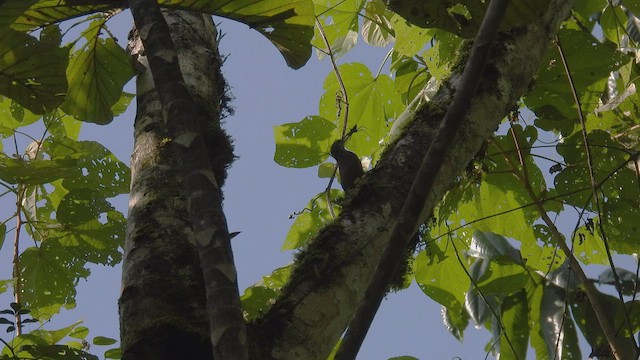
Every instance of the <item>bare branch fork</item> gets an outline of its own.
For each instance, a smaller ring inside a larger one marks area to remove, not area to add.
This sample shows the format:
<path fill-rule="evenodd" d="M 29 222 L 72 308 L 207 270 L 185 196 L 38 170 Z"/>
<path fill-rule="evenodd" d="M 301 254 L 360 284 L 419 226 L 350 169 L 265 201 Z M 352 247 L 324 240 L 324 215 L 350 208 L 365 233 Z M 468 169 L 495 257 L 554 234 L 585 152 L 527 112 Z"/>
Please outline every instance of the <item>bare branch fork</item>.
<path fill-rule="evenodd" d="M 357 354 L 367 332 L 385 294 L 396 268 L 401 261 L 410 240 L 418 224 L 423 207 L 445 158 L 452 140 L 461 126 L 470 106 L 470 100 L 475 92 L 508 4 L 508 0 L 492 0 L 488 8 L 475 41 L 462 76 L 460 85 L 442 121 L 435 137 L 423 159 L 405 202 L 394 226 L 387 246 L 373 275 L 362 301 L 355 314 L 335 359 L 340 360 L 354 359 Z"/>

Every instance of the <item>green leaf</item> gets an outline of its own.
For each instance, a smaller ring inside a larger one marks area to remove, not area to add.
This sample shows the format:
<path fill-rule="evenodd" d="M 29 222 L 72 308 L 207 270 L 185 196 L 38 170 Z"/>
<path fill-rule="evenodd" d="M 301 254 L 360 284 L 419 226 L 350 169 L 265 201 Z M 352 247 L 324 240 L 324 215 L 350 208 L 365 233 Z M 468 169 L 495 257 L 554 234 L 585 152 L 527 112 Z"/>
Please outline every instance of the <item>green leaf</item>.
<path fill-rule="evenodd" d="M 433 37 L 431 41 L 435 40 L 435 44 L 421 54 L 421 60 L 429 70 L 430 75 L 434 77 L 438 83 L 444 81 L 450 73 L 453 66 L 455 65 L 460 53 L 471 51 L 467 43 L 463 46 L 462 39 L 452 34 L 435 28 L 431 33 Z"/>
<path fill-rule="evenodd" d="M 600 18 L 600 24 L 602 28 L 603 35 L 608 39 L 616 44 L 620 44 L 626 28 L 627 22 L 627 16 L 620 6 L 613 6 L 609 5 L 604 10 Z"/>
<path fill-rule="evenodd" d="M 105 19 L 101 19 L 92 22 L 83 33 L 86 43 L 71 56 L 71 60 L 67 69 L 67 76 L 69 80 L 69 89 L 61 108 L 67 113 L 82 121 L 91 122 L 103 125 L 112 122 L 114 114 L 112 108 L 121 98 L 123 86 L 133 77 L 134 72 L 128 57 L 124 50 L 116 42 L 112 37 L 101 38 L 100 34 L 106 30 Z"/>
<path fill-rule="evenodd" d="M 0 179 L 12 184 L 38 185 L 53 182 L 53 181 L 64 177 L 71 171 L 77 167 L 77 161 L 73 159 L 39 160 L 34 160 L 28 161 L 20 159 L 8 158 L 4 154 L 0 154 Z"/>
<path fill-rule="evenodd" d="M 105 346 L 114 344 L 118 341 L 116 339 L 100 336 L 96 336 L 95 338 L 94 336 L 92 343 L 95 345 L 100 345 Z"/>
<path fill-rule="evenodd" d="M 105 198 L 127 193 L 129 189 L 130 169 L 101 144 L 93 141 L 76 141 L 66 138 L 49 138 L 43 142 L 43 150 L 55 161 L 71 161 L 75 162 L 75 167 L 69 170 L 64 178 L 63 185 L 67 190 L 80 189 L 85 189 L 97 191 Z"/>
<path fill-rule="evenodd" d="M 417 3 L 407 0 L 396 0 L 390 2 L 391 9 L 413 24 L 425 28 L 438 28 L 468 38 L 474 37 L 483 19 L 488 4 L 472 0 L 445 1 L 447 2 L 434 1 Z M 540 18 L 548 6 L 549 0 L 510 0 L 500 29 L 505 30 L 526 25 Z"/>
<path fill-rule="evenodd" d="M 32 113 L 9 98 L 0 95 L 0 137 L 5 137 L 13 135 L 18 128 L 29 125 L 37 121 L 41 116 Z M 0 150 L 2 149 L 2 145 L 0 143 Z"/>
<path fill-rule="evenodd" d="M 47 318 L 57 312 L 62 307 L 71 308 L 75 307 L 76 286 L 79 278 L 86 278 L 90 272 L 82 266 L 85 262 L 73 258 L 57 241 L 44 241 L 39 248 L 31 247 L 20 253 L 20 271 L 23 279 L 22 298 L 26 305 L 33 311 L 35 316 Z"/>
<path fill-rule="evenodd" d="M 531 225 L 536 218 L 523 205 L 528 203 L 524 190 L 509 175 L 504 175 L 504 179 L 495 179 L 496 184 L 491 184 L 488 180 L 480 185 L 480 192 L 472 201 L 461 204 L 457 212 L 448 218 L 456 224 L 462 224 L 466 221 L 480 219 L 484 220 L 472 224 L 472 229 L 496 233 L 525 242 L 536 240 Z"/>
<path fill-rule="evenodd" d="M 394 52 L 392 56 L 392 63 L 391 68 L 395 73 L 394 88 L 402 97 L 403 104 L 409 105 L 419 94 L 425 86 L 430 78 L 430 75 L 425 66 L 419 63 L 416 59 L 407 57 Z"/>
<path fill-rule="evenodd" d="M 83 122 L 74 119 L 72 116 L 68 115 L 60 110 L 58 110 L 48 115 L 45 116 L 45 123 L 47 123 L 49 132 L 55 137 L 68 138 L 73 140 L 77 140 L 79 136 L 80 131 L 82 127 Z"/>
<path fill-rule="evenodd" d="M 56 345 L 36 346 L 28 345 L 21 348 L 22 349 L 37 359 L 44 360 L 98 360 L 98 357 L 81 350 L 64 345 Z"/>
<path fill-rule="evenodd" d="M 524 262 L 527 267 L 541 271 L 546 272 L 559 268 L 565 260 L 565 256 L 562 252 L 558 250 L 553 240 L 553 235 L 547 225 L 537 224 L 532 227 L 535 235 L 535 241 L 526 241 L 522 243 L 520 251 Z"/>
<path fill-rule="evenodd" d="M 324 191 L 314 197 L 300 213 L 296 215 L 296 219 L 290 229 L 282 246 L 282 250 L 291 250 L 296 249 L 304 245 L 313 238 L 324 225 L 332 221 Z M 333 188 L 330 192 L 331 199 L 335 199 L 343 192 Z M 339 214 L 339 208 L 332 202 L 333 209 L 336 216 Z"/>
<path fill-rule="evenodd" d="M 79 321 L 71 325 L 55 330 L 45 330 L 41 329 L 32 331 L 31 334 L 39 337 L 45 340 L 49 344 L 54 344 L 59 342 L 67 336 L 71 334 L 81 321 Z"/>
<path fill-rule="evenodd" d="M 276 149 L 274 157 L 274 161 L 282 166 L 300 168 L 308 167 L 317 165 L 328 158 L 331 143 L 339 138 L 339 134 L 334 124 L 330 121 L 318 116 L 308 116 L 299 122 L 274 126 L 274 136 L 276 144 Z"/>
<path fill-rule="evenodd" d="M 608 344 L 593 309 L 584 292 L 581 289 L 576 295 L 571 298 L 571 309 L 575 320 L 582 333 L 592 349 L 608 351 Z M 603 311 L 605 318 L 611 321 L 616 320 L 616 322 L 609 324 L 615 329 L 619 329 L 627 333 L 628 328 L 624 320 L 624 313 L 626 309 L 617 297 L 616 297 L 596 291 L 596 295 Z M 635 351 L 633 338 L 620 336 L 617 336 L 618 344 L 622 350 L 621 358 L 630 359 L 634 357 Z"/>
<path fill-rule="evenodd" d="M 108 350 L 104 353 L 105 359 L 120 359 L 122 358 L 121 349 L 119 348 L 114 348 Z"/>
<path fill-rule="evenodd" d="M 328 178 L 332 177 L 335 173 L 336 166 L 334 163 L 324 162 L 319 165 L 318 170 L 318 177 L 321 178 Z"/>
<path fill-rule="evenodd" d="M 448 332 L 454 336 L 458 341 L 463 341 L 464 337 L 464 331 L 468 325 L 469 321 L 469 316 L 467 312 L 461 309 L 455 312 L 449 309 L 450 308 L 442 307 L 442 313 L 443 323 Z"/>
<path fill-rule="evenodd" d="M 112 209 L 100 213 L 100 219 L 94 218 L 79 224 L 69 225 L 65 224 L 63 229 L 59 230 L 53 230 L 48 233 L 49 240 L 57 240 L 65 249 L 72 258 L 75 263 L 82 264 L 89 262 L 113 266 L 120 262 L 122 258 L 120 248 L 123 246 L 125 233 L 125 225 L 126 221 L 123 215 L 118 211 Z"/>
<path fill-rule="evenodd" d="M 425 49 L 427 45 L 432 38 L 433 30 L 423 28 L 413 25 L 397 14 L 394 14 L 390 21 L 395 32 L 396 41 L 394 45 L 394 50 L 403 55 L 410 57 L 417 55 L 421 50 Z"/>
<path fill-rule="evenodd" d="M 56 219 L 67 227 L 71 227 L 86 223 L 92 220 L 98 219 L 102 213 L 107 213 L 114 208 L 107 202 L 102 194 L 93 190 L 78 189 L 70 192 L 64 197 L 57 209 Z"/>
<path fill-rule="evenodd" d="M 488 270 L 480 280 L 477 285 L 484 294 L 498 294 L 509 295 L 515 293 L 524 288 L 529 280 L 528 272 L 520 265 L 516 264 L 500 264 L 494 261 L 492 261 Z"/>
<path fill-rule="evenodd" d="M 247 288 L 241 298 L 245 319 L 249 321 L 254 320 L 267 311 L 275 302 L 279 295 L 279 291 L 262 286 L 253 286 L 248 288 Z"/>
<path fill-rule="evenodd" d="M 291 271 L 291 265 L 276 269 L 271 275 L 265 276 L 257 283 L 247 288 L 241 298 L 245 319 L 251 320 L 256 318 L 270 308 L 280 294 L 280 291 L 288 279 Z"/>
<path fill-rule="evenodd" d="M 365 65 L 358 63 L 342 64 L 339 69 L 348 94 L 349 106 L 349 112 L 348 127 L 357 126 L 364 131 L 358 131 L 352 135 L 349 141 L 349 148 L 359 156 L 368 156 L 373 158 L 380 148 L 380 142 L 389 130 L 391 123 L 404 109 L 400 96 L 395 90 L 392 79 L 386 75 L 380 75 L 374 78 L 370 71 Z M 334 74 L 329 74 L 325 80 L 324 87 L 325 91 L 320 99 L 319 110 L 320 115 L 328 120 L 336 117 L 336 96 L 341 90 Z"/>
<path fill-rule="evenodd" d="M 573 244 L 573 253 L 580 261 L 587 265 L 596 264 L 606 265 L 609 263 L 606 251 L 606 248 L 602 239 L 599 235 L 599 231 L 594 231 L 594 229 L 581 226 L 580 228 L 576 229 Z M 594 227 L 598 227 L 599 219 L 594 220 Z"/>
<path fill-rule="evenodd" d="M 32 5 L 17 18 L 12 25 L 13 28 L 20 31 L 25 31 L 32 30 L 41 26 L 62 21 L 87 14 L 104 11 L 118 7 L 125 7 L 125 3 L 118 0 L 89 0 L 85 1 L 75 0 L 41 0 L 35 1 L 29 0 L 26 2 Z M 23 0 L 5 0 L 7 8 L 17 8 Z"/>
<path fill-rule="evenodd" d="M 50 26 L 43 29 L 39 40 L 26 34 L 8 28 L 0 29 L 0 53 L 4 54 L 0 59 L 0 94 L 12 99 L 25 108 L 36 114 L 42 114 L 57 107 L 64 100 L 63 95 L 67 90 L 67 80 L 65 74 L 68 62 L 68 47 L 60 47 L 61 37 L 60 30 L 55 26 Z"/>
<path fill-rule="evenodd" d="M 578 96 L 582 98 L 590 85 L 603 80 L 599 93 L 604 89 L 604 82 L 611 72 L 619 68 L 630 61 L 630 57 L 600 42 L 591 35 L 579 30 L 561 29 L 558 35 Z M 558 48 L 549 51 L 538 73 L 532 90 L 525 99 L 526 105 L 532 109 L 541 118 L 547 117 L 551 120 L 560 121 L 566 119 L 574 119 L 576 112 L 573 96 Z M 596 107 L 598 103 L 582 102 L 587 111 Z M 544 107 L 552 107 L 557 112 L 553 118 L 553 111 Z M 573 129 L 574 120 L 565 120 L 571 122 L 571 129 Z M 560 129 L 560 124 L 554 127 Z M 548 125 L 544 129 L 551 129 Z M 565 136 L 571 135 L 565 132 Z"/>
<path fill-rule="evenodd" d="M 35 3 L 39 0 L 3 0 L 0 4 L 0 31 L 2 31 L 10 25 L 24 12 Z"/>
<path fill-rule="evenodd" d="M 230 0 L 207 0 L 203 1 L 183 0 L 160 0 L 158 5 L 165 7 L 203 12 L 236 20 L 258 31 L 273 43 L 283 55 L 288 65 L 293 68 L 300 68 L 307 62 L 311 54 L 310 41 L 313 35 L 314 23 L 314 8 L 311 0 Z M 100 12 L 120 7 L 126 7 L 126 2 L 115 0 L 88 0 L 84 1 L 70 0 L 40 0 L 31 7 L 15 20 L 14 28 L 22 30 L 30 30 L 42 25 L 61 21 L 86 14 Z M 10 2 L 6 7 L 14 7 L 19 6 L 21 10 L 26 6 L 18 4 L 21 0 L 4 0 Z M 7 18 L 5 22 L 11 21 L 17 11 L 13 11 Z"/>
<path fill-rule="evenodd" d="M 454 312 L 458 312 L 462 311 L 466 293 L 470 285 L 470 281 L 462 266 L 454 254 L 448 254 L 442 261 L 430 263 L 425 253 L 423 252 L 416 257 L 415 264 L 415 280 L 425 294 L 437 302 Z"/>
<path fill-rule="evenodd" d="M 474 231 L 472 238 L 472 242 L 470 246 L 469 253 L 471 256 L 491 260 L 507 259 L 515 263 L 519 263 L 521 260 L 518 250 L 513 247 L 504 236 L 490 232 Z"/>
<path fill-rule="evenodd" d="M 539 306 L 539 317 L 541 336 L 546 346 L 546 358 L 552 359 L 561 358 L 573 358 L 578 359 L 582 358 L 573 321 L 566 316 L 567 309 L 565 300 L 566 294 L 565 290 L 555 285 L 542 285 L 542 295 Z"/>
<path fill-rule="evenodd" d="M 359 13 L 363 8 L 365 1 L 361 0 L 344 1 L 342 0 L 314 0 L 315 10 L 324 33 L 335 54 L 339 56 L 345 53 L 354 46 L 357 40 L 358 32 L 358 21 Z M 328 50 L 319 30 L 316 28 L 311 44 L 318 49 L 323 49 L 317 53 L 321 59 Z M 350 42 L 350 45 L 345 45 L 344 42 Z"/>
<path fill-rule="evenodd" d="M 499 303 L 500 295 L 486 293 L 482 289 L 478 289 L 472 284 L 465 295 L 465 308 L 471 319 L 475 322 L 476 326 L 481 326 L 493 317 L 493 311 L 497 311 Z M 490 261 L 481 258 L 476 260 L 469 268 L 472 279 L 477 280 L 487 273 Z"/>
<path fill-rule="evenodd" d="M 637 246 L 636 240 L 640 234 L 640 228 L 635 220 L 640 216 L 640 199 L 637 195 L 637 190 L 635 170 L 628 167 L 628 163 L 631 158 L 624 146 L 612 138 L 611 134 L 601 131 L 594 131 L 588 134 L 588 141 L 591 148 L 591 158 L 596 183 L 600 184 L 601 208 L 607 210 L 602 212 L 603 217 L 599 220 L 603 223 L 611 248 L 621 253 L 632 254 Z M 563 199 L 566 203 L 596 212 L 593 199 L 586 159 L 586 154 L 581 134 L 576 134 L 557 146 L 558 153 L 562 156 L 567 166 L 557 174 L 554 180 L 557 194 L 567 194 Z M 601 245 L 592 241 L 602 242 L 601 233 L 581 232 L 582 236 L 577 239 L 584 242 L 579 246 L 585 246 L 582 251 L 593 256 L 595 252 L 601 251 Z M 601 262 L 603 258 L 594 258 L 590 261 Z"/>
<path fill-rule="evenodd" d="M 70 332 L 68 336 L 73 338 L 80 339 L 84 339 L 88 336 L 89 332 L 88 328 L 84 326 L 77 326 Z"/>
<path fill-rule="evenodd" d="M 529 324 L 527 298 L 525 291 L 520 291 L 505 298 L 502 304 L 501 311 L 501 320 L 504 327 L 505 334 L 500 337 L 500 359 L 508 360 L 511 359 L 524 359 L 526 358 L 529 335 L 529 327 L 525 324 Z"/>
<path fill-rule="evenodd" d="M 258 31 L 273 43 L 284 57 L 288 65 L 295 69 L 302 67 L 311 56 L 311 47 L 310 42 L 313 35 L 315 21 L 313 4 L 311 0 L 209 0 L 202 1 L 183 0 L 162 0 L 158 2 L 162 6 L 187 9 L 194 11 L 201 11 L 239 21 Z"/>
<path fill-rule="evenodd" d="M 368 44 L 374 46 L 384 47 L 391 43 L 394 39 L 390 20 L 394 13 L 387 9 L 386 5 L 380 0 L 374 0 L 366 3 L 364 8 L 365 12 L 361 31 L 364 41 Z"/>
<path fill-rule="evenodd" d="M 607 6 L 608 0 L 575 0 L 574 10 L 579 13 L 584 17 L 588 17 L 594 14 L 603 10 Z"/>

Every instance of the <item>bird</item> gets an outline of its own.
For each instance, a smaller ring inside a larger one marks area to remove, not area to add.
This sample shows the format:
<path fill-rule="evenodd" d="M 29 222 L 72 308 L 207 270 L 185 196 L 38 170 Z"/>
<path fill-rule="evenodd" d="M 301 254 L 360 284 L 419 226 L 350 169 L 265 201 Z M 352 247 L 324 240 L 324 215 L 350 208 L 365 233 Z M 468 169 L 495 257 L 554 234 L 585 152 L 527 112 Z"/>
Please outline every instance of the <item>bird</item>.
<path fill-rule="evenodd" d="M 339 139 L 333 143 L 330 150 L 330 154 L 337 162 L 342 187 L 345 192 L 354 188 L 356 182 L 364 173 L 360 159 L 354 152 L 350 151 L 345 148 L 343 139 Z"/>

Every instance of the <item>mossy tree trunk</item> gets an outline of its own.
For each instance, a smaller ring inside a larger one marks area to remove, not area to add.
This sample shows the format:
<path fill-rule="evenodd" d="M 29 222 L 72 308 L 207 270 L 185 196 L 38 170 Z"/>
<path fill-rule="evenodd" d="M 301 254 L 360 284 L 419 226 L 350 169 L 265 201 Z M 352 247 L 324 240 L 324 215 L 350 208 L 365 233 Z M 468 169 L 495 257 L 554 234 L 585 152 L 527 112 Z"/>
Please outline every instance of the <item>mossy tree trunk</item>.
<path fill-rule="evenodd" d="M 249 326 L 249 346 L 251 359 L 326 359 L 353 316 L 389 237 L 395 218 L 400 211 L 419 165 L 457 86 L 462 69 L 455 69 L 430 103 L 418 110 L 412 122 L 387 150 L 375 168 L 364 176 L 349 203 L 335 221 L 322 230 L 311 244 L 297 256 L 294 272 L 282 295 L 267 313 Z M 160 104 L 149 84 L 150 75 L 144 73 L 139 80 L 140 93 L 136 126 L 136 145 L 132 162 L 133 177 L 121 303 L 122 345 L 125 359 L 212 358 L 207 343 L 209 327 L 205 322 L 203 285 L 196 252 L 189 240 L 191 236 L 185 202 L 180 194 L 181 180 L 172 170 L 174 161 L 164 142 L 170 135 L 163 132 Z M 464 171 L 486 139 L 492 135 L 500 122 L 526 90 L 561 23 L 569 13 L 573 1 L 552 0 L 542 18 L 526 27 L 501 34 L 477 92 L 470 101 L 471 108 L 460 132 L 421 212 L 421 220 L 427 220 L 436 204 Z M 220 89 L 217 85 L 203 83 L 219 73 L 220 63 L 205 59 L 210 52 L 203 50 L 202 67 L 189 76 L 183 63 L 182 69 L 187 83 L 195 80 L 195 89 Z M 190 48 L 175 30 L 172 35 L 181 56 L 200 54 L 198 47 Z M 186 22 L 199 22 L 197 15 Z M 192 32 L 199 26 L 188 25 Z"/>
<path fill-rule="evenodd" d="M 135 145 L 131 160 L 132 178 L 120 304 L 120 322 L 123 359 L 212 359 L 212 354 L 206 310 L 205 287 L 185 198 L 183 181 L 170 141 L 175 136 L 166 129 L 162 109 L 140 39 L 135 28 L 130 35 L 129 50 L 140 72 L 137 81 L 137 113 L 134 128 Z M 210 16 L 182 11 L 165 11 L 164 16 L 172 31 L 172 39 L 178 53 L 182 73 L 191 94 L 207 111 L 212 123 L 203 125 L 202 129 L 218 128 L 221 115 L 225 112 L 226 84 L 220 73 L 221 59 L 218 53 L 216 29 Z M 226 164 L 215 164 L 217 168 L 216 177 L 225 177 Z M 232 150 L 228 143 L 224 144 L 229 154 Z"/>

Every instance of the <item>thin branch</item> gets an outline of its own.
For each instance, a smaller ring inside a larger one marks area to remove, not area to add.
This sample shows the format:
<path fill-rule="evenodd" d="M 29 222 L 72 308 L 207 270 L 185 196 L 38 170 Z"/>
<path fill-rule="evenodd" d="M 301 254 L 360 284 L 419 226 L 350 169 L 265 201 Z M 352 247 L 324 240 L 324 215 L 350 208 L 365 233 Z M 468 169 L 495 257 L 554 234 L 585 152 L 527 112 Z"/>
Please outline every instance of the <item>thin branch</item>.
<path fill-rule="evenodd" d="M 16 226 L 14 235 L 13 260 L 13 272 L 12 276 L 14 280 L 14 301 L 19 304 L 21 304 L 22 280 L 22 275 L 20 267 L 19 249 L 20 239 L 20 235 L 22 224 L 21 211 L 20 211 L 22 199 L 21 194 L 24 194 L 24 190 L 18 192 L 18 196 L 16 198 Z M 21 316 L 19 312 L 15 312 L 15 332 L 16 336 L 20 336 L 22 332 L 21 329 Z"/>
<path fill-rule="evenodd" d="M 394 226 L 388 243 L 361 302 L 348 329 L 335 359 L 340 360 L 354 359 L 358 352 L 392 278 L 406 251 L 408 245 L 418 225 L 422 209 L 438 174 L 449 151 L 451 143 L 463 123 L 470 106 L 470 101 L 475 93 L 507 6 L 508 0 L 491 0 L 461 78 L 461 82 L 433 140 L 423 159 L 401 211 Z"/>
<path fill-rule="evenodd" d="M 340 121 L 340 115 L 342 108 L 342 104 L 345 104 L 344 119 L 342 128 L 341 137 L 344 139 L 348 125 L 349 105 L 348 94 L 338 67 L 336 62 L 335 55 L 332 50 L 330 44 L 323 27 L 316 15 L 315 19 L 316 25 L 326 46 L 326 51 L 322 50 L 325 54 L 329 56 L 333 69 L 340 87 L 341 94 L 337 95 L 337 102 L 338 112 L 336 121 Z M 337 173 L 337 166 L 335 166 L 333 173 L 325 190 L 327 203 L 330 215 L 333 220 L 336 216 L 333 209 L 332 200 L 330 194 L 330 190 Z"/>
<path fill-rule="evenodd" d="M 344 119 L 341 133 L 343 138 L 346 133 L 348 126 L 349 105 L 348 94 L 339 70 L 338 66 L 336 62 L 335 55 L 332 50 L 331 46 L 325 33 L 324 29 L 317 16 L 316 15 L 315 21 L 316 25 L 327 48 L 326 53 L 329 57 L 342 93 L 343 99 L 345 106 Z"/>

